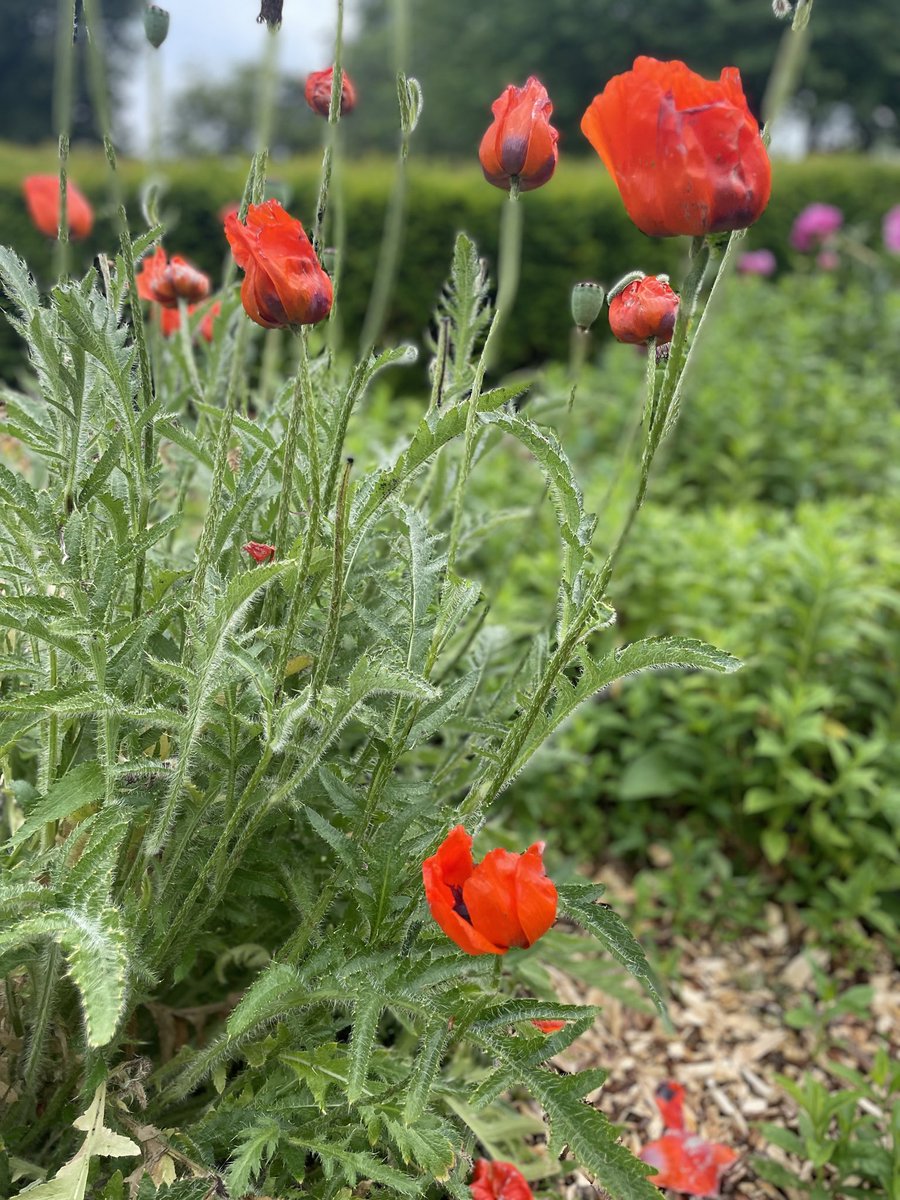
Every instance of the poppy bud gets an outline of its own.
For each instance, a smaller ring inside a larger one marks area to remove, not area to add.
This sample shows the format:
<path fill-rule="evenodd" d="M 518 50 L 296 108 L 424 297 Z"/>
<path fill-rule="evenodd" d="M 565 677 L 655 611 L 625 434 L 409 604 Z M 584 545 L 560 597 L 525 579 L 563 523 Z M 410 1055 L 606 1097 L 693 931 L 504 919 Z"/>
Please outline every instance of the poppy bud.
<path fill-rule="evenodd" d="M 179 300 L 184 300 L 194 305 L 208 296 L 210 289 L 210 279 L 205 274 L 192 266 L 179 256 L 173 256 L 167 268 L 163 271 L 156 288 L 158 301 L 164 305 L 177 304 Z"/>
<path fill-rule="evenodd" d="M 588 331 L 600 315 L 605 299 L 605 292 L 602 285 L 592 282 L 582 282 L 574 285 L 571 296 L 571 309 L 574 322 L 578 329 L 584 332 Z"/>
<path fill-rule="evenodd" d="M 275 546 L 251 541 L 241 547 L 246 552 L 259 564 L 267 562 L 274 557 L 276 550 Z"/>
<path fill-rule="evenodd" d="M 669 342 L 673 332 L 680 298 L 662 277 L 646 276 L 631 282 L 611 298 L 609 304 L 609 319 L 611 330 L 618 341 L 626 343 L 644 343 L 654 338 L 658 344 Z"/>
<path fill-rule="evenodd" d="M 170 16 L 168 11 L 157 5 L 151 4 L 144 11 L 143 18 L 146 38 L 154 48 L 159 48 L 166 39 L 169 30 Z"/>
<path fill-rule="evenodd" d="M 533 1195 L 529 1186 L 521 1172 L 512 1163 L 479 1159 L 474 1163 L 474 1171 L 470 1186 L 472 1200 L 533 1200 Z"/>
<path fill-rule="evenodd" d="M 282 22 L 282 18 L 283 0 L 261 0 L 260 12 L 256 19 L 259 24 L 265 22 L 270 30 L 277 30 L 280 26 Z"/>
<path fill-rule="evenodd" d="M 479 148 L 479 157 L 486 180 L 499 188 L 510 190 L 513 178 L 517 180 L 519 191 L 532 190 L 543 185 L 551 178 L 558 161 L 558 131 L 548 123 L 553 108 L 546 89 L 534 75 L 520 88 L 510 84 L 492 106 L 493 122 L 484 135 Z"/>
<path fill-rule="evenodd" d="M 479 865 L 473 863 L 471 852 L 472 838 L 460 824 L 452 830 L 433 856 L 424 861 L 422 870 L 426 898 L 433 917 L 442 929 L 462 950 L 471 955 L 504 954 L 512 947 L 528 948 L 548 930 L 556 919 L 557 893 L 555 886 L 545 874 L 542 861 L 543 843 L 536 843 L 521 855 L 498 849 L 489 852 Z"/>
<path fill-rule="evenodd" d="M 313 72 L 308 75 L 305 86 L 305 99 L 311 110 L 328 119 L 330 111 L 330 101 L 333 77 L 333 66 L 324 70 Z M 342 70 L 342 81 L 340 107 L 341 116 L 345 116 L 352 112 L 356 105 L 357 99 L 355 87 L 346 72 Z"/>
<path fill-rule="evenodd" d="M 259 205 L 248 205 L 246 226 L 233 214 L 227 217 L 224 228 L 236 263 L 246 272 L 240 292 L 245 313 L 257 324 L 270 328 L 317 323 L 327 317 L 331 309 L 333 293 L 331 280 L 322 268 L 300 221 L 290 216 L 275 199 L 271 199 Z"/>
<path fill-rule="evenodd" d="M 40 232 L 51 238 L 57 238 L 59 219 L 59 178 L 55 175 L 33 175 L 25 178 L 22 187 L 28 212 L 33 222 Z M 69 235 L 74 241 L 90 235 L 93 225 L 93 212 L 89 203 L 72 181 L 67 180 L 67 220 Z"/>

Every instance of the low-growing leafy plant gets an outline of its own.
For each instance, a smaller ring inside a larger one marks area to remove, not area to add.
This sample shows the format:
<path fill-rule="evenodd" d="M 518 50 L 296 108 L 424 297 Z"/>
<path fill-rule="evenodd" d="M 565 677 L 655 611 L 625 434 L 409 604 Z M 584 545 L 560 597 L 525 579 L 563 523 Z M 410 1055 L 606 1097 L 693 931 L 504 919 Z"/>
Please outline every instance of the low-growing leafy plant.
<path fill-rule="evenodd" d="M 778 1081 L 797 1106 L 796 1130 L 769 1123 L 760 1127 L 768 1142 L 785 1153 L 787 1161 L 757 1155 L 752 1164 L 759 1175 L 777 1186 L 810 1196 L 814 1200 L 842 1200 L 846 1198 L 876 1196 L 894 1200 L 900 1195 L 900 1069 L 886 1047 L 880 1047 L 867 1074 L 833 1061 L 829 1065 L 829 1072 L 849 1085 L 834 1091 L 809 1073 L 799 1083 L 779 1075 Z"/>

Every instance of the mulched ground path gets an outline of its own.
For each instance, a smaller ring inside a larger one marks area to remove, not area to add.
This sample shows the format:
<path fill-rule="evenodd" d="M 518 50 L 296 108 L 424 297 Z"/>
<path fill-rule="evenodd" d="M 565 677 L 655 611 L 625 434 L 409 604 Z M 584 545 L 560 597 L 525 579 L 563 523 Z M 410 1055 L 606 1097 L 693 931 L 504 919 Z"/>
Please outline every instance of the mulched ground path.
<path fill-rule="evenodd" d="M 778 1073 L 798 1080 L 809 1070 L 832 1091 L 847 1085 L 828 1070 L 837 1061 L 866 1074 L 879 1047 L 887 1047 L 895 1061 L 900 1055 L 900 971 L 883 948 L 874 948 L 874 970 L 843 985 L 866 983 L 874 991 L 870 1013 L 865 1016 L 839 1015 L 823 1030 L 793 1029 L 785 1023 L 785 1013 L 818 996 L 811 958 L 826 970 L 831 966 L 823 952 L 804 948 L 782 910 L 773 905 L 768 909 L 768 928 L 735 941 L 718 943 L 714 936 L 670 939 L 679 953 L 679 979 L 668 981 L 674 1036 L 667 1033 L 661 1021 L 600 994 L 580 992 L 570 979 L 558 978 L 560 1000 L 587 1001 L 603 1007 L 603 1017 L 558 1062 L 570 1070 L 602 1065 L 610 1075 L 594 1102 L 612 1121 L 626 1129 L 623 1139 L 635 1153 L 663 1130 L 652 1096 L 663 1078 L 675 1078 L 686 1087 L 686 1120 L 702 1137 L 732 1146 L 742 1156 L 723 1181 L 721 1196 L 758 1200 L 793 1200 L 805 1193 L 785 1191 L 757 1177 L 750 1160 L 759 1152 L 786 1163 L 786 1155 L 766 1142 L 757 1126 L 768 1121 L 796 1130 L 796 1108 L 774 1078 Z M 602 872 L 612 898 L 628 891 L 623 880 Z M 576 1180 L 570 1189 L 570 1200 L 598 1194 Z M 665 941 L 665 931 L 657 931 L 658 941 Z"/>

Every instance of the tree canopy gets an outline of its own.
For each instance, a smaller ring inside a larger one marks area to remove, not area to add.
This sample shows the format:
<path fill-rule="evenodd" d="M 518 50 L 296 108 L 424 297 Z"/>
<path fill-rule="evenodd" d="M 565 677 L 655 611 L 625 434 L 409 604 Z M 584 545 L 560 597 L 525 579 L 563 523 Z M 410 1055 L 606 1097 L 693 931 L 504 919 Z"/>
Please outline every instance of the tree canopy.
<path fill-rule="evenodd" d="M 2 116 L 2 136 L 18 142 L 33 143 L 48 140 L 56 135 L 53 116 L 54 69 L 57 40 L 58 0 L 3 0 L 0 4 L 0 112 Z M 137 11 L 139 0 L 103 0 L 104 31 L 110 48 L 110 72 L 113 85 L 121 71 L 119 54 L 128 36 L 128 24 Z M 84 62 L 85 38 L 81 33 L 76 44 L 78 61 L 76 93 L 72 116 L 72 131 L 75 138 L 93 138 L 97 136 L 86 92 Z"/>
<path fill-rule="evenodd" d="M 490 119 L 490 103 L 510 81 L 521 85 L 533 73 L 546 84 L 554 104 L 554 121 L 571 150 L 588 150 L 577 129 L 586 105 L 610 76 L 629 68 L 636 54 L 682 59 L 700 73 L 715 78 L 723 65 L 738 65 L 751 106 L 758 109 L 778 44 L 787 24 L 774 18 L 769 0 L 491 0 L 491 4 L 460 6 L 441 0 L 415 0 L 411 5 L 410 72 L 422 81 L 426 104 L 416 137 L 419 149 L 437 155 L 471 154 Z M 876 108 L 900 110 L 900 33 L 895 0 L 870 0 L 862 5 L 840 0 L 816 0 L 803 85 L 814 122 L 822 122 L 836 103 L 850 103 L 862 131 L 870 130 Z M 395 144 L 397 123 L 392 61 L 392 0 L 361 0 L 360 22 L 347 58 L 361 97 L 350 136 L 366 146 Z"/>

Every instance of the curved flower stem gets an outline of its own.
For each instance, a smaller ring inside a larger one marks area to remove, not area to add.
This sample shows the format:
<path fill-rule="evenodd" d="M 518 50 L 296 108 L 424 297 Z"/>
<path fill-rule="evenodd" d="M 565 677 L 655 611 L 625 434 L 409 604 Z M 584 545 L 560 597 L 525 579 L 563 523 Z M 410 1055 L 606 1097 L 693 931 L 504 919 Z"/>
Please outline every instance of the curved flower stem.
<path fill-rule="evenodd" d="M 652 463 L 663 437 L 674 419 L 685 367 L 696 345 L 703 321 L 699 323 L 688 348 L 688 335 L 708 261 L 708 246 L 700 239 L 695 239 L 692 253 L 694 262 L 683 287 L 666 373 L 653 405 L 653 417 L 648 429 L 637 490 L 623 526 L 601 569 L 586 588 L 580 608 L 549 661 L 529 703 L 512 722 L 500 747 L 493 766 L 472 788 L 460 807 L 462 816 L 479 816 L 516 773 L 519 755 L 529 733 L 552 693 L 559 677 L 571 661 L 574 651 L 592 627 L 596 605 L 605 595 L 615 566 L 646 496 Z M 731 234 L 729 250 L 739 235 Z M 728 256 L 726 251 L 716 283 Z"/>
<path fill-rule="evenodd" d="M 372 288 L 360 340 L 360 357 L 366 357 L 380 337 L 393 290 L 402 240 L 407 190 L 407 166 L 411 129 L 404 118 L 404 103 L 401 90 L 405 88 L 409 45 L 409 19 L 408 0 L 394 0 L 394 66 L 397 78 L 401 115 L 401 135 L 392 191 L 385 217 L 382 240 Z"/>
<path fill-rule="evenodd" d="M 59 202 L 58 239 L 56 251 L 57 274 L 61 283 L 66 280 L 68 268 L 69 234 L 67 203 L 67 169 L 73 100 L 75 0 L 59 0 L 53 105 L 54 111 L 54 124 L 58 134 L 59 156 Z"/>
<path fill-rule="evenodd" d="M 221 421 L 213 459 L 213 472 L 207 508 L 197 550 L 191 593 L 191 605 L 196 611 L 202 603 L 221 503 L 222 494 L 228 463 L 228 454 L 233 430 L 239 375 L 243 365 L 244 353 L 249 330 L 249 320 L 242 320 L 238 325 L 224 401 Z"/>
<path fill-rule="evenodd" d="M 517 186 L 510 190 L 508 203 L 504 206 L 501 222 L 498 295 L 493 318 L 478 361 L 471 391 L 466 402 L 468 406 L 465 431 L 463 457 L 455 487 L 448 556 L 448 569 L 452 570 L 455 563 L 461 530 L 463 503 L 475 447 L 477 428 L 477 410 L 482 391 L 485 373 L 490 362 L 502 324 L 514 302 L 518 284 L 522 229 L 522 220 Z"/>
<path fill-rule="evenodd" d="M 284 629 L 284 634 L 275 663 L 275 694 L 277 699 L 281 692 L 286 668 L 294 639 L 314 594 L 309 585 L 308 574 L 317 540 L 322 508 L 322 494 L 318 456 L 318 429 L 315 411 L 315 403 L 309 371 L 308 354 L 306 339 L 308 332 L 304 329 L 299 338 L 301 347 L 295 394 L 295 409 L 301 412 L 305 423 L 310 482 L 310 494 L 307 521 Z M 281 501 L 283 501 L 287 484 L 288 460 L 286 453 Z M 287 520 L 288 508 L 280 502 L 278 517 Z M 278 523 L 276 523 L 276 547 L 282 552 L 277 537 Z M 284 525 L 284 537 L 288 536 Z"/>
<path fill-rule="evenodd" d="M 185 300 L 179 298 L 178 302 L 179 324 L 179 338 L 182 352 L 185 362 L 185 369 L 191 386 L 194 392 L 196 400 L 202 400 L 204 393 L 203 386 L 198 373 L 192 343 L 188 307 Z"/>
<path fill-rule="evenodd" d="M 321 257 L 323 239 L 337 130 L 341 115 L 341 102 L 343 75 L 342 61 L 343 47 L 344 0 L 337 0 L 337 10 L 332 85 L 331 90 L 328 121 L 312 237 L 312 242 L 318 256 Z"/>

